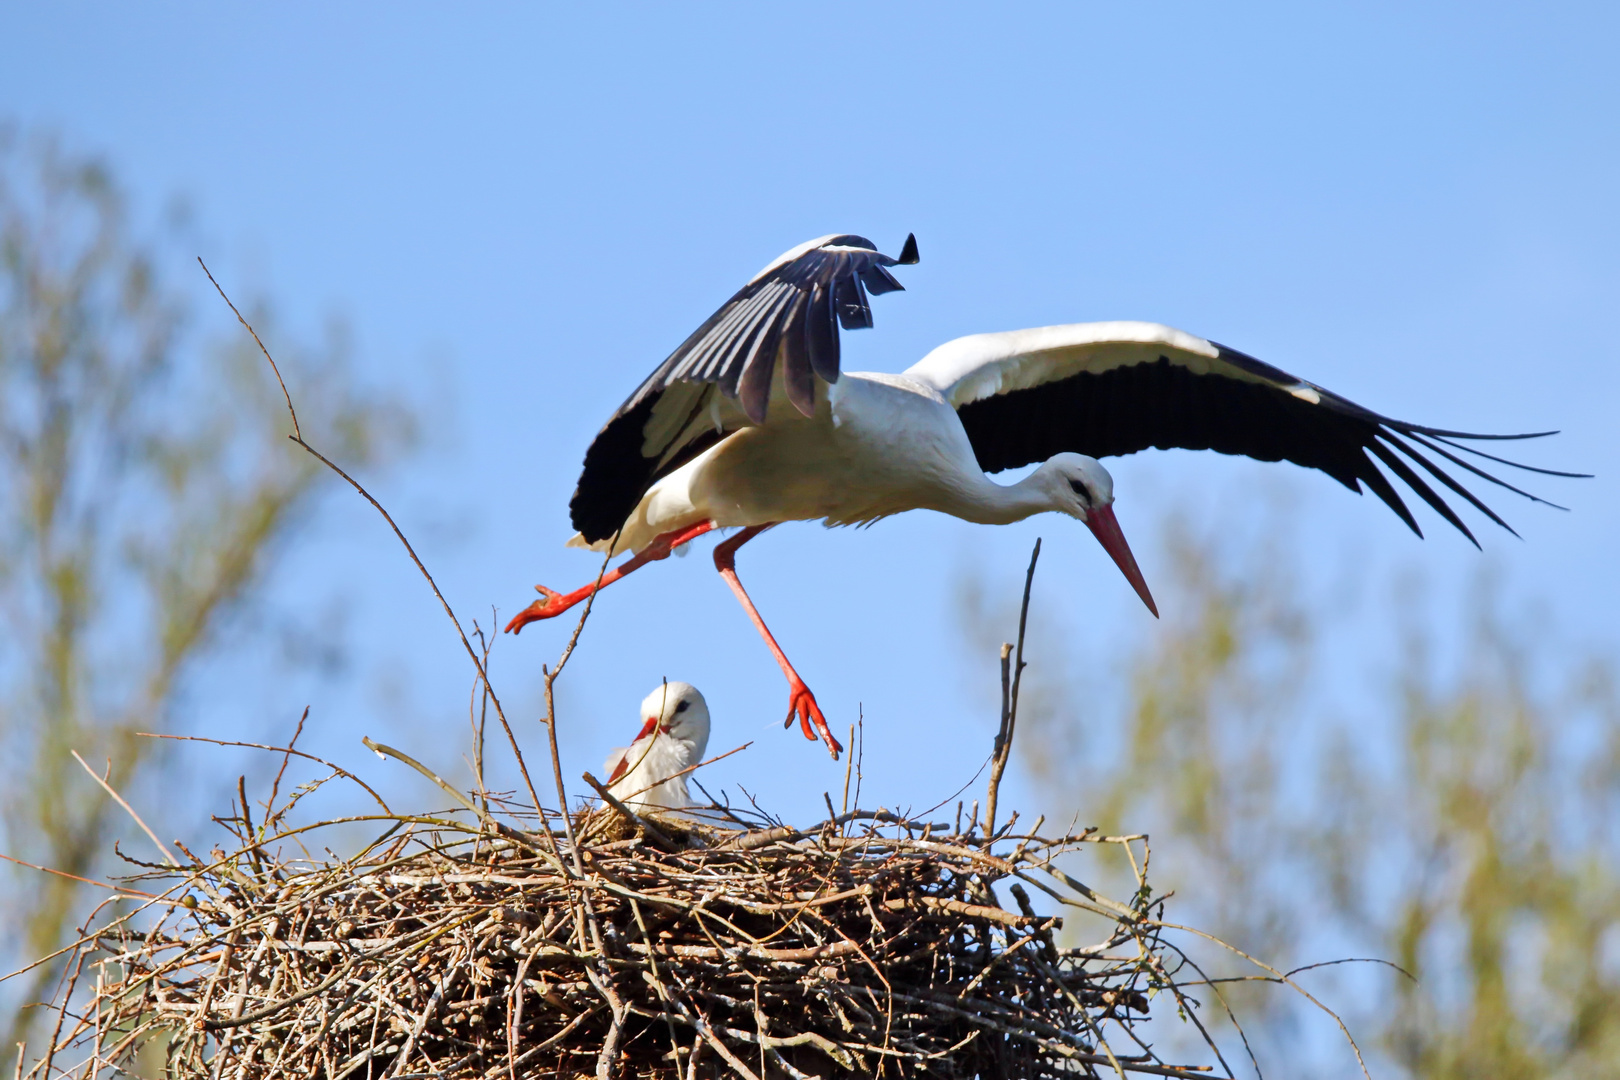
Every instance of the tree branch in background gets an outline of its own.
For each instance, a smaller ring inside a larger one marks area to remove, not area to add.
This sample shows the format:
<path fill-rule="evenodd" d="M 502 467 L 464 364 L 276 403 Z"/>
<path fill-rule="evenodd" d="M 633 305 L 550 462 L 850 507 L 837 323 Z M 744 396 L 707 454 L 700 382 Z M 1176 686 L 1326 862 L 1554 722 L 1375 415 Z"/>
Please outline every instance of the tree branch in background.
<path fill-rule="evenodd" d="M 32 956 L 50 954 L 63 942 L 81 884 L 102 857 L 114 803 L 80 775 L 68 751 L 76 747 L 111 760 L 105 784 L 127 793 L 156 778 L 167 756 L 136 733 L 169 727 L 193 670 L 225 648 L 218 632 L 229 619 L 261 602 L 267 573 L 308 514 L 317 469 L 280 451 L 273 403 L 244 349 L 206 349 L 182 332 L 186 305 L 159 283 L 157 248 L 131 237 L 123 198 L 104 164 L 65 152 L 48 137 L 24 142 L 0 129 L 0 736 L 9 751 L 0 765 L 0 850 L 61 872 L 55 876 L 15 873 L 0 892 L 0 918 L 9 947 Z M 306 426 L 353 461 L 378 464 L 409 441 L 410 417 L 397 403 L 358 391 L 340 341 L 311 358 L 307 349 L 290 349 L 286 373 L 306 376 L 321 402 Z M 59 973 L 50 964 L 0 1002 L 0 1011 L 38 998 Z M 21 1042 L 30 1027 L 27 1013 L 16 1012 L 0 1044 Z"/>
<path fill-rule="evenodd" d="M 1101 649 L 1086 641 L 1089 667 L 1024 703 L 1024 726 L 1040 732 L 1024 747 L 1049 810 L 1077 815 L 1106 831 L 1152 831 L 1160 885 L 1176 891 L 1180 923 L 1204 927 L 1250 956 L 1297 956 L 1299 972 L 1332 955 L 1378 958 L 1303 974 L 1319 1002 L 1330 1000 L 1367 1051 L 1372 1074 L 1445 1080 L 1464 1076 L 1620 1076 L 1620 663 L 1562 643 L 1556 630 L 1510 611 L 1485 571 L 1453 611 L 1426 597 L 1420 581 L 1384 579 L 1367 588 L 1391 599 L 1371 612 L 1347 613 L 1333 588 L 1311 588 L 1333 569 L 1315 553 L 1310 575 L 1301 572 L 1286 502 L 1243 523 L 1215 520 L 1197 528 L 1173 516 L 1160 529 L 1174 583 L 1164 625 L 1135 643 Z M 1212 982 L 1244 1016 L 1262 1057 L 1282 1057 L 1297 1071 L 1341 1074 L 1355 1067 L 1338 1048 L 1334 1033 L 1232 959 L 1201 956 Z M 1118 663 L 1130 674 L 1115 708 L 1091 676 L 1100 663 Z M 965 628 L 980 633 L 1011 615 L 966 604 Z M 1122 865 L 1116 892 L 1137 876 Z M 1040 634 L 1063 641 L 1063 627 L 1049 625 Z M 969 640 L 975 653 L 989 644 L 982 636 Z"/>

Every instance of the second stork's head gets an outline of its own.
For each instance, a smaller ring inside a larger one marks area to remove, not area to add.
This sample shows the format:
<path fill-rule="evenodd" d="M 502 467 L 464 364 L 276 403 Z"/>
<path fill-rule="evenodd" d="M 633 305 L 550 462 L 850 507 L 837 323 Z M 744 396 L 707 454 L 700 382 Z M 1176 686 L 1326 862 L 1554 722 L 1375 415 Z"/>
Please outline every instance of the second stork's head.
<path fill-rule="evenodd" d="M 1111 475 L 1096 459 L 1079 454 L 1064 452 L 1052 456 L 1036 472 L 1049 495 L 1053 509 L 1067 514 L 1085 523 L 1122 572 L 1149 610 L 1158 618 L 1156 605 L 1113 512 L 1114 493 Z"/>
<path fill-rule="evenodd" d="M 650 734 L 654 725 L 662 735 L 673 738 L 691 747 L 691 758 L 694 763 L 700 758 L 706 748 L 710 731 L 710 714 L 704 697 L 696 688 L 685 682 L 671 681 L 662 684 L 647 695 L 641 706 L 641 716 L 645 725 L 644 732 Z"/>

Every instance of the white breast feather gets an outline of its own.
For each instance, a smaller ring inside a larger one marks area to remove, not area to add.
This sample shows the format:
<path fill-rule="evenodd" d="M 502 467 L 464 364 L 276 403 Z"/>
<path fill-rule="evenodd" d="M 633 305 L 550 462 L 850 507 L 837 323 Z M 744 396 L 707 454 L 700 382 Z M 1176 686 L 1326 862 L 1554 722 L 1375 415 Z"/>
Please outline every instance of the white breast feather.
<path fill-rule="evenodd" d="M 665 733 L 638 740 L 622 754 L 630 764 L 628 771 L 608 788 L 614 795 L 625 799 L 628 805 L 679 809 L 690 805 L 691 800 L 685 776 L 674 776 L 696 762 L 686 760 L 690 747 Z M 619 755 L 610 755 L 609 762 L 616 768 Z M 640 790 L 656 784 L 644 793 Z"/>

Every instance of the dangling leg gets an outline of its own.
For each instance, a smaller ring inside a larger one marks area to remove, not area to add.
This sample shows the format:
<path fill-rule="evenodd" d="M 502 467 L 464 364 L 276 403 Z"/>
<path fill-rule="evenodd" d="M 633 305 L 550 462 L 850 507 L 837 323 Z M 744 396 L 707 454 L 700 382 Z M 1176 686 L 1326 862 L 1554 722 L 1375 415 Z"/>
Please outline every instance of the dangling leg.
<path fill-rule="evenodd" d="M 535 587 L 542 597 L 512 619 L 505 628 L 507 632 L 516 634 L 530 622 L 551 618 L 561 614 L 602 588 L 624 577 L 647 563 L 667 558 L 673 549 L 715 528 L 713 522 L 704 522 L 693 526 L 660 535 L 638 554 L 602 575 L 600 582 L 594 582 L 567 594 L 561 594 L 539 585 Z"/>
<path fill-rule="evenodd" d="M 833 735 L 813 695 L 793 667 L 775 640 L 738 578 L 734 565 L 736 550 L 744 544 L 776 523 L 747 527 L 715 548 L 714 559 L 716 568 L 736 595 L 781 668 L 789 683 L 790 695 L 789 724 L 796 715 L 806 738 L 814 740 L 819 732 L 835 761 L 843 748 Z"/>

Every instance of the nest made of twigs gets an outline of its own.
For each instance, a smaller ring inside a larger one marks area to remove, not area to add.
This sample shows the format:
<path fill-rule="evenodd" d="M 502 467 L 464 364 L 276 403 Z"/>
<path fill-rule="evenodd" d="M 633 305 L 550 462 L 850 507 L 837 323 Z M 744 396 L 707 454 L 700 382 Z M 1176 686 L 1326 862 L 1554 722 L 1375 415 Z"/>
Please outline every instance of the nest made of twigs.
<path fill-rule="evenodd" d="M 1083 845 L 1131 842 L 1087 833 L 1051 838 L 913 822 L 882 812 L 849 812 L 805 830 L 728 815 L 725 826 L 670 818 L 633 823 L 605 808 L 533 830 L 433 817 L 395 818 L 389 835 L 352 860 L 275 861 L 264 838 L 210 861 L 145 874 L 152 922 L 127 911 L 82 941 L 63 996 L 56 1045 L 32 1072 L 72 1071 L 161 1066 L 169 1076 L 384 1078 L 795 1076 L 1073 1077 L 1129 1072 L 1203 1076 L 1161 1063 L 1135 1034 L 1155 990 L 1178 994 L 1141 898 L 1133 908 L 1099 897 L 1053 864 Z M 1098 917 L 1102 940 L 1086 948 L 1059 948 L 1060 917 L 1036 914 L 1025 885 Z M 998 886 L 1016 901 L 1017 911 L 1001 906 Z"/>

